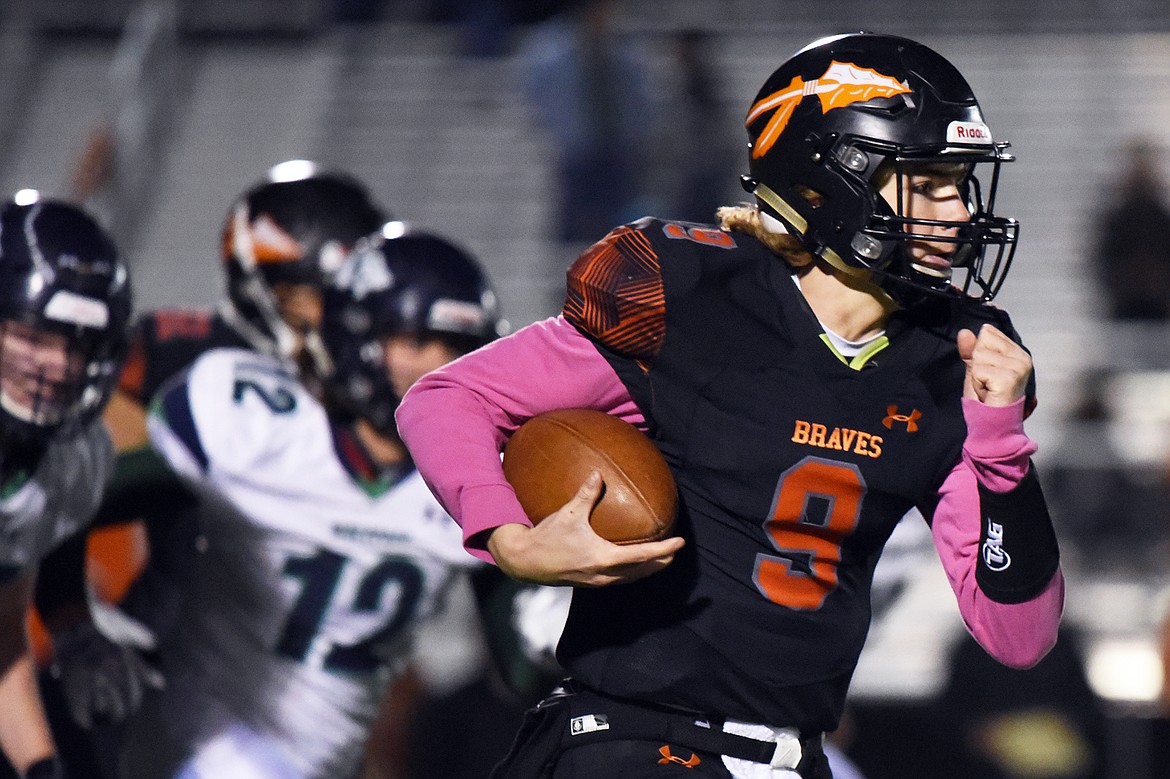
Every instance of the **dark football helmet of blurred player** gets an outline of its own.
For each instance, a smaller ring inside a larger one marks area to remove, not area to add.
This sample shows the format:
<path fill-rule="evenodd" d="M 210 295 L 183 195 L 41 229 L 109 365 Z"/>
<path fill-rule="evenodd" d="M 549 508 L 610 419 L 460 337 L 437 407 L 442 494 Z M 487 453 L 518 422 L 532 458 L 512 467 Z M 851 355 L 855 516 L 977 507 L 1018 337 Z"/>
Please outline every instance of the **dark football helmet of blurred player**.
<path fill-rule="evenodd" d="M 54 436 L 72 434 L 99 415 L 112 389 L 124 353 L 131 308 L 131 291 L 127 272 L 110 237 L 91 217 L 76 207 L 24 191 L 19 202 L 9 199 L 0 208 L 0 431 L 6 440 L 44 442 Z"/>
<path fill-rule="evenodd" d="M 370 422 L 380 430 L 393 430 L 393 414 L 405 390 L 417 379 L 414 356 L 429 343 L 463 355 L 507 332 L 507 323 L 501 319 L 497 296 L 480 265 L 467 251 L 436 235 L 409 229 L 404 235 L 388 239 L 378 234 L 359 245 L 337 276 L 335 286 L 327 290 L 322 338 L 335 366 L 327 387 L 331 400 L 341 408 Z M 399 359 L 385 351 L 396 347 L 389 340 L 396 336 L 408 339 L 409 347 Z"/>
<path fill-rule="evenodd" d="M 744 188 L 756 196 L 765 226 L 797 236 L 808 251 L 844 273 L 873 274 L 888 295 L 903 303 L 920 299 L 923 291 L 991 300 L 1001 287 L 1015 251 L 1018 222 L 993 214 L 1000 165 L 1013 159 L 1005 142 L 995 141 L 970 86 L 954 66 L 936 52 L 916 42 L 893 36 L 860 33 L 824 38 L 801 50 L 767 78 L 745 118 L 750 142 L 749 175 L 743 177 Z M 944 222 L 920 219 L 906 212 L 900 195 L 894 209 L 878 191 L 889 178 L 932 170 L 951 176 L 958 172 L 971 221 Z M 913 240 L 951 243 L 954 248 L 946 262 L 917 261 L 907 249 Z M 986 188 L 975 170 L 991 168 Z M 928 228 L 948 227 L 947 238 Z M 816 94 L 819 100 L 802 100 L 806 94 Z"/>
<path fill-rule="evenodd" d="M 291 160 L 273 167 L 264 179 L 246 190 L 227 211 L 222 238 L 222 255 L 227 276 L 228 297 L 220 313 L 256 350 L 301 362 L 322 375 L 328 372 L 328 363 L 316 332 L 320 324 L 320 291 L 355 242 L 380 228 L 389 218 L 360 181 L 345 173 L 324 171 L 309 161 Z"/>

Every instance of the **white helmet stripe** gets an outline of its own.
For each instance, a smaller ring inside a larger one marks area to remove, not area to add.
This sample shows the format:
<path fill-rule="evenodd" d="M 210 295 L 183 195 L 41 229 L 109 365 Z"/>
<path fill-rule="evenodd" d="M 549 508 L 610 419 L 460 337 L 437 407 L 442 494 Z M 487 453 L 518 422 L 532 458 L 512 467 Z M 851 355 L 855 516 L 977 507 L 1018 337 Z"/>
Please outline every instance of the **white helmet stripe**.
<path fill-rule="evenodd" d="M 256 266 L 256 257 L 249 224 L 247 204 L 242 202 L 235 207 L 233 214 L 232 249 L 235 256 L 245 271 L 252 271 Z"/>
<path fill-rule="evenodd" d="M 46 305 L 43 313 L 46 318 L 57 321 L 97 329 L 106 327 L 109 321 L 109 309 L 106 303 L 100 300 L 80 295 L 67 290 L 58 290 L 52 296 Z"/>

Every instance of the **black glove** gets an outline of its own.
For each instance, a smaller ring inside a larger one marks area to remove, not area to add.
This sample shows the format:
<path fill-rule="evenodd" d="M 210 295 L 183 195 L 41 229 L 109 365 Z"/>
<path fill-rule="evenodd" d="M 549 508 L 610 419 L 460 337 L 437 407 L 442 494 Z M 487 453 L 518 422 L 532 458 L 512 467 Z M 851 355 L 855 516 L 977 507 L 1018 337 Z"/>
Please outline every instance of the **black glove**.
<path fill-rule="evenodd" d="M 138 648 L 114 642 L 102 633 L 91 622 L 84 622 L 53 635 L 54 657 L 52 672 L 59 680 L 71 716 L 83 729 L 91 729 L 96 719 L 119 723 L 138 709 L 147 686 L 158 689 L 163 686 L 163 675 L 144 659 Z"/>
<path fill-rule="evenodd" d="M 23 779 L 67 779 L 62 763 L 54 756 L 44 758 L 30 765 L 23 774 Z"/>

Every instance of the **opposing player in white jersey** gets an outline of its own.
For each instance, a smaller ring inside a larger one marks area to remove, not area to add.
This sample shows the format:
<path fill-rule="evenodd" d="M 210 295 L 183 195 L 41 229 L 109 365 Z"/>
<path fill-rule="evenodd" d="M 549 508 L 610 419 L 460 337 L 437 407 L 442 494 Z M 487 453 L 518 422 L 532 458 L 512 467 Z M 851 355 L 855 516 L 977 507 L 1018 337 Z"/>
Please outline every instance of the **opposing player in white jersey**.
<path fill-rule="evenodd" d="M 145 408 L 162 384 L 207 350 L 231 346 L 277 355 L 311 375 L 318 371 L 321 288 L 355 242 L 386 224 L 388 217 L 364 183 L 348 172 L 326 168 L 306 160 L 289 160 L 271 168 L 225 207 L 218 247 L 227 293 L 213 309 L 159 309 L 140 313 L 132 327 L 125 361 L 103 416 L 118 454 L 114 474 L 92 526 L 105 536 L 90 544 L 91 533 L 79 533 L 43 560 L 34 598 L 41 617 L 52 626 L 53 664 L 39 679 L 55 738 L 64 746 L 68 770 L 98 779 L 114 779 L 122 720 L 138 705 L 143 689 L 161 682 L 147 661 L 156 636 L 169 632 L 198 541 L 200 504 L 148 446 Z M 102 608 L 103 614 L 132 619 L 102 622 L 103 630 L 68 617 L 86 604 L 86 571 L 107 573 L 111 566 L 120 566 L 133 581 L 115 612 Z M 109 530 L 125 541 L 112 547 Z M 101 551 L 87 560 L 87 548 Z"/>
<path fill-rule="evenodd" d="M 98 419 L 107 400 L 124 350 L 131 306 L 128 276 L 108 235 L 81 209 L 24 192 L 19 199 L 0 204 L 0 748 L 11 765 L 26 779 L 59 779 L 66 775 L 56 753 L 37 690 L 34 665 L 28 649 L 24 621 L 38 562 L 53 548 L 86 524 L 96 509 L 112 467 L 113 449 Z"/>
<path fill-rule="evenodd" d="M 156 396 L 149 424 L 152 443 L 171 465 L 219 506 L 202 529 L 206 542 L 177 630 L 158 651 L 168 682 L 165 690 L 149 699 L 131 725 L 125 764 L 127 777 L 352 777 L 383 688 L 408 650 L 411 628 L 437 610 L 453 577 L 479 563 L 462 549 L 460 529 L 439 507 L 411 463 L 391 424 L 398 397 L 422 374 L 493 338 L 499 323 L 494 293 L 472 257 L 438 237 L 411 233 L 392 240 L 376 238 L 351 254 L 326 296 L 323 341 L 335 365 L 321 401 L 311 393 L 278 361 L 249 351 L 220 349 L 207 353 Z"/>

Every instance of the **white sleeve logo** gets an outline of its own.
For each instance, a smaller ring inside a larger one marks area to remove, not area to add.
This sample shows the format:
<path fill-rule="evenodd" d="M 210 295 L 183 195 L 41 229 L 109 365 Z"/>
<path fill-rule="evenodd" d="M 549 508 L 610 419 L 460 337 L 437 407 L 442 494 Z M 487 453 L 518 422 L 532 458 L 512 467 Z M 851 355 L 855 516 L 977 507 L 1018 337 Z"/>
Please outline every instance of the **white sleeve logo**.
<path fill-rule="evenodd" d="M 1001 525 L 988 519 L 988 527 L 987 538 L 982 547 L 983 560 L 990 571 L 998 572 L 1007 569 L 1011 563 L 1010 555 L 1002 548 L 1003 538 L 1003 529 Z"/>

